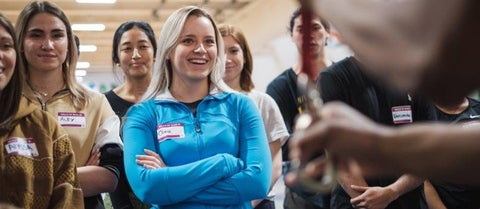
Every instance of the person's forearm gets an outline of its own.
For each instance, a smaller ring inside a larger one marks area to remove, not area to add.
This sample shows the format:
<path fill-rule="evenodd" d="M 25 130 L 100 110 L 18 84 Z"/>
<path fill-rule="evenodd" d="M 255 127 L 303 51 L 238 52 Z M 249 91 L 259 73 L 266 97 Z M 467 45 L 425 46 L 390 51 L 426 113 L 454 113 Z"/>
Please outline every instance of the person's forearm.
<path fill-rule="evenodd" d="M 399 178 L 393 183 L 386 187 L 394 191 L 395 197 L 395 199 L 397 199 L 404 194 L 416 188 L 417 187 L 422 184 L 423 181 L 424 180 L 420 178 L 412 175 L 406 174 L 404 175 L 403 175 Z"/>
<path fill-rule="evenodd" d="M 84 197 L 93 196 L 105 192 L 113 192 L 116 188 L 118 181 L 118 179 L 116 175 L 107 169 L 100 166 L 84 166 L 82 167 L 78 167 L 77 169 L 79 181 L 83 192 Z"/>
<path fill-rule="evenodd" d="M 450 34 L 449 30 L 458 27 L 452 24 L 459 15 L 465 1 L 435 0 L 424 0 L 420 1 L 412 0 L 391 1 L 355 0 L 314 0 L 317 4 L 316 9 L 318 13 L 329 21 L 342 36 L 347 44 L 355 53 L 358 58 L 367 66 L 368 71 L 387 79 L 386 83 L 392 84 L 403 90 L 411 90 L 419 86 L 424 72 L 429 64 L 438 61 L 436 56 L 446 34 Z"/>
<path fill-rule="evenodd" d="M 351 172 L 350 172 L 343 170 L 338 170 L 337 175 L 338 182 L 345 192 L 352 198 L 359 196 L 361 193 L 352 189 L 351 186 L 352 185 L 369 187 L 363 176 L 357 175 Z"/>
<path fill-rule="evenodd" d="M 431 181 L 426 180 L 424 183 L 424 189 L 425 197 L 427 204 L 430 209 L 447 209 L 445 205 L 443 203 L 437 192 L 433 186 L 430 182 Z"/>
<path fill-rule="evenodd" d="M 397 130 L 389 133 L 389 136 L 383 140 L 379 140 L 379 150 L 380 154 L 377 158 L 386 171 L 395 171 L 401 173 L 410 173 L 419 176 L 424 176 L 429 178 L 446 180 L 451 182 L 475 184 L 480 184 L 480 179 L 476 177 L 480 176 L 480 166 L 477 162 L 480 157 L 480 129 L 466 129 L 456 125 L 438 124 L 416 124 L 418 125 L 404 126 Z"/>
<path fill-rule="evenodd" d="M 270 190 L 271 190 L 278 179 L 282 174 L 282 166 L 283 164 L 282 159 L 282 155 L 281 140 L 279 139 L 275 141 L 270 143 L 269 142 L 270 152 L 271 150 L 272 164 L 272 177 L 270 185 Z"/>

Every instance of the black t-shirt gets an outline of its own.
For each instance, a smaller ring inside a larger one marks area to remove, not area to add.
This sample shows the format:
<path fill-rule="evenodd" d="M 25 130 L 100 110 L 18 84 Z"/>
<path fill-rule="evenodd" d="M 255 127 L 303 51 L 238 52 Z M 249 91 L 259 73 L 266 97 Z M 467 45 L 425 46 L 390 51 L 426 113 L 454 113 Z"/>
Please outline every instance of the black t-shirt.
<path fill-rule="evenodd" d="M 301 105 L 302 96 L 298 93 L 297 88 L 297 76 L 293 69 L 289 68 L 278 76 L 267 85 L 266 93 L 274 99 L 278 106 L 282 115 L 287 129 L 290 134 L 292 134 L 294 126 L 295 120 L 298 114 L 302 104 Z M 282 147 L 283 161 L 288 161 L 288 139 L 286 144 Z"/>
<path fill-rule="evenodd" d="M 117 209 L 120 208 L 134 208 L 136 203 L 132 203 L 129 194 L 130 193 L 134 194 L 127 180 L 122 156 L 122 165 L 120 169 L 120 177 L 117 186 L 116 191 L 109 193 L 113 208 Z M 123 124 L 123 118 L 130 107 L 134 105 L 134 103 L 125 100 L 120 97 L 111 90 L 107 92 L 106 91 L 105 95 L 109 103 L 116 115 L 120 118 L 121 124 Z M 122 130 L 120 130 L 120 136 L 122 136 Z"/>
<path fill-rule="evenodd" d="M 128 110 L 134 103 L 127 101 L 123 99 L 113 92 L 113 90 L 111 90 L 106 93 L 105 94 L 106 97 L 113 110 L 115 113 L 120 119 L 123 123 L 123 120 L 122 120 Z"/>
<path fill-rule="evenodd" d="M 441 199 L 445 206 L 449 209 L 476 209 L 480 208 L 480 187 L 475 187 L 455 184 L 451 184 L 446 182 L 436 181 L 430 181 L 439 195 Z M 437 108 L 432 105 L 434 111 L 431 119 L 433 120 L 452 123 L 461 123 L 467 128 L 480 128 L 480 102 L 471 98 L 468 98 L 469 104 L 467 109 L 459 114 L 448 114 L 443 112 Z"/>
<path fill-rule="evenodd" d="M 424 110 L 425 106 L 419 104 L 407 94 L 402 94 L 376 83 L 362 72 L 360 68 L 360 64 L 352 57 L 348 57 L 330 66 L 321 73 L 317 83 L 317 86 L 321 92 L 322 98 L 324 102 L 337 101 L 341 101 L 351 106 L 378 123 L 391 126 L 411 123 L 414 121 L 423 120 L 427 117 Z M 404 209 L 427 208 L 423 193 L 423 184 L 417 188 L 401 196 L 386 207 L 389 209 Z M 350 196 L 339 186 L 332 192 L 331 209 L 351 209 Z M 370 178 L 366 179 L 369 186 L 388 186 L 394 182 L 399 178 Z"/>
<path fill-rule="evenodd" d="M 288 131 L 291 135 L 293 132 L 294 122 L 296 117 L 299 113 L 299 109 L 302 105 L 298 102 L 301 98 L 297 90 L 297 76 L 291 67 L 281 74 L 268 84 L 266 91 L 266 93 L 272 97 L 276 102 L 279 107 L 286 125 Z"/>
<path fill-rule="evenodd" d="M 295 124 L 295 120 L 299 113 L 302 107 L 302 102 L 304 97 L 297 90 L 297 76 L 293 69 L 289 68 L 282 73 L 269 83 L 267 87 L 266 93 L 270 95 L 274 99 L 278 106 L 280 110 L 284 120 L 286 126 L 289 133 L 292 135 Z M 287 190 L 297 194 L 310 204 L 318 206 L 322 208 L 328 208 L 330 197 L 329 195 L 313 194 L 309 192 L 303 191 L 302 188 L 291 188 L 291 190 Z M 288 152 L 289 154 L 288 145 L 288 140 L 282 147 L 283 161 L 288 161 Z"/>

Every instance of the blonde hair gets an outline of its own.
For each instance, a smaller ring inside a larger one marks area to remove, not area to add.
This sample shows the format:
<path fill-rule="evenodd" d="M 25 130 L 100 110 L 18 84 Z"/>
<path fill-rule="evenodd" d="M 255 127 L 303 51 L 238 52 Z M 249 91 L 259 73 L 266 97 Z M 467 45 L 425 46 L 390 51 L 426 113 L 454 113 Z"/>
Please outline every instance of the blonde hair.
<path fill-rule="evenodd" d="M 28 83 L 30 78 L 29 76 L 28 63 L 23 52 L 23 39 L 25 38 L 26 28 L 30 20 L 36 15 L 42 13 L 48 13 L 60 19 L 65 24 L 68 41 L 68 50 L 66 59 L 62 66 L 62 71 L 65 84 L 71 93 L 71 97 L 74 107 L 79 110 L 84 109 L 86 105 L 90 100 L 90 96 L 86 88 L 76 81 L 75 74 L 76 65 L 78 58 L 77 48 L 76 45 L 70 22 L 60 7 L 53 3 L 48 1 L 33 1 L 25 6 L 18 17 L 16 24 L 17 40 L 21 52 L 19 59 L 23 64 Z"/>
<path fill-rule="evenodd" d="M 222 76 L 225 69 L 225 56 L 223 40 L 211 15 L 205 10 L 196 6 L 187 6 L 177 10 L 168 17 L 162 28 L 158 41 L 158 46 L 155 64 L 153 70 L 153 75 L 151 83 L 144 96 L 143 100 L 147 100 L 155 97 L 159 94 L 167 89 L 170 85 L 172 74 L 172 67 L 170 62 L 168 59 L 168 55 L 178 43 L 178 40 L 185 24 L 187 18 L 191 16 L 206 17 L 211 21 L 215 31 L 215 38 L 218 54 L 209 77 L 209 82 L 221 90 L 226 92 L 233 91 L 222 81 Z"/>

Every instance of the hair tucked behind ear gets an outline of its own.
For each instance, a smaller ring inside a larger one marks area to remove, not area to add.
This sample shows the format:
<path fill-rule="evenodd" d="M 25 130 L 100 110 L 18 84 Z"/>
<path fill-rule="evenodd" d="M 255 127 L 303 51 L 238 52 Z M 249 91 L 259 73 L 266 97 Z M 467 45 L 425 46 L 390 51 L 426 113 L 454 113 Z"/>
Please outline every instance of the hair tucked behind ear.
<path fill-rule="evenodd" d="M 90 100 L 90 96 L 86 88 L 76 81 L 75 74 L 76 66 L 78 58 L 78 53 L 70 22 L 65 14 L 60 7 L 53 3 L 48 1 L 33 1 L 26 5 L 18 17 L 16 25 L 17 39 L 20 50 L 24 49 L 23 42 L 28 24 L 35 15 L 42 13 L 50 14 L 60 19 L 65 26 L 68 40 L 68 50 L 66 59 L 62 65 L 63 75 L 66 87 L 71 93 L 71 97 L 75 108 L 79 110 L 83 109 Z M 25 53 L 20 53 L 19 61 L 25 66 L 25 73 L 27 77 L 27 83 L 29 79 L 29 74 L 28 63 L 24 54 Z"/>

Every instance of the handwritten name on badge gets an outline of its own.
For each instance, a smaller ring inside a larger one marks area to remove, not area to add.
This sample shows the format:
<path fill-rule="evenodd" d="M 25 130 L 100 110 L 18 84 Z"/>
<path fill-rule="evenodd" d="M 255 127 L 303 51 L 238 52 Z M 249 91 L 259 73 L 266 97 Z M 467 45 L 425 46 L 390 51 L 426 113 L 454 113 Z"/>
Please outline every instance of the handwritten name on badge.
<path fill-rule="evenodd" d="M 83 113 L 62 112 L 59 112 L 57 116 L 57 119 L 60 125 L 64 127 L 75 127 L 84 128 L 86 125 L 86 121 L 85 114 Z"/>
<path fill-rule="evenodd" d="M 401 124 L 412 123 L 413 121 L 411 106 L 409 105 L 406 105 L 402 106 L 398 106 L 392 107 L 392 115 L 394 124 Z"/>
<path fill-rule="evenodd" d="M 182 138 L 185 136 L 184 127 L 183 123 L 173 123 L 171 124 L 162 124 L 157 126 L 157 138 L 159 142 L 161 142 L 168 138 L 173 139 L 178 138 Z"/>
<path fill-rule="evenodd" d="M 35 157 L 39 155 L 38 150 L 34 142 L 34 138 L 31 138 L 13 137 L 9 139 L 4 143 L 7 153 L 11 155 L 18 155 L 28 157 Z"/>

